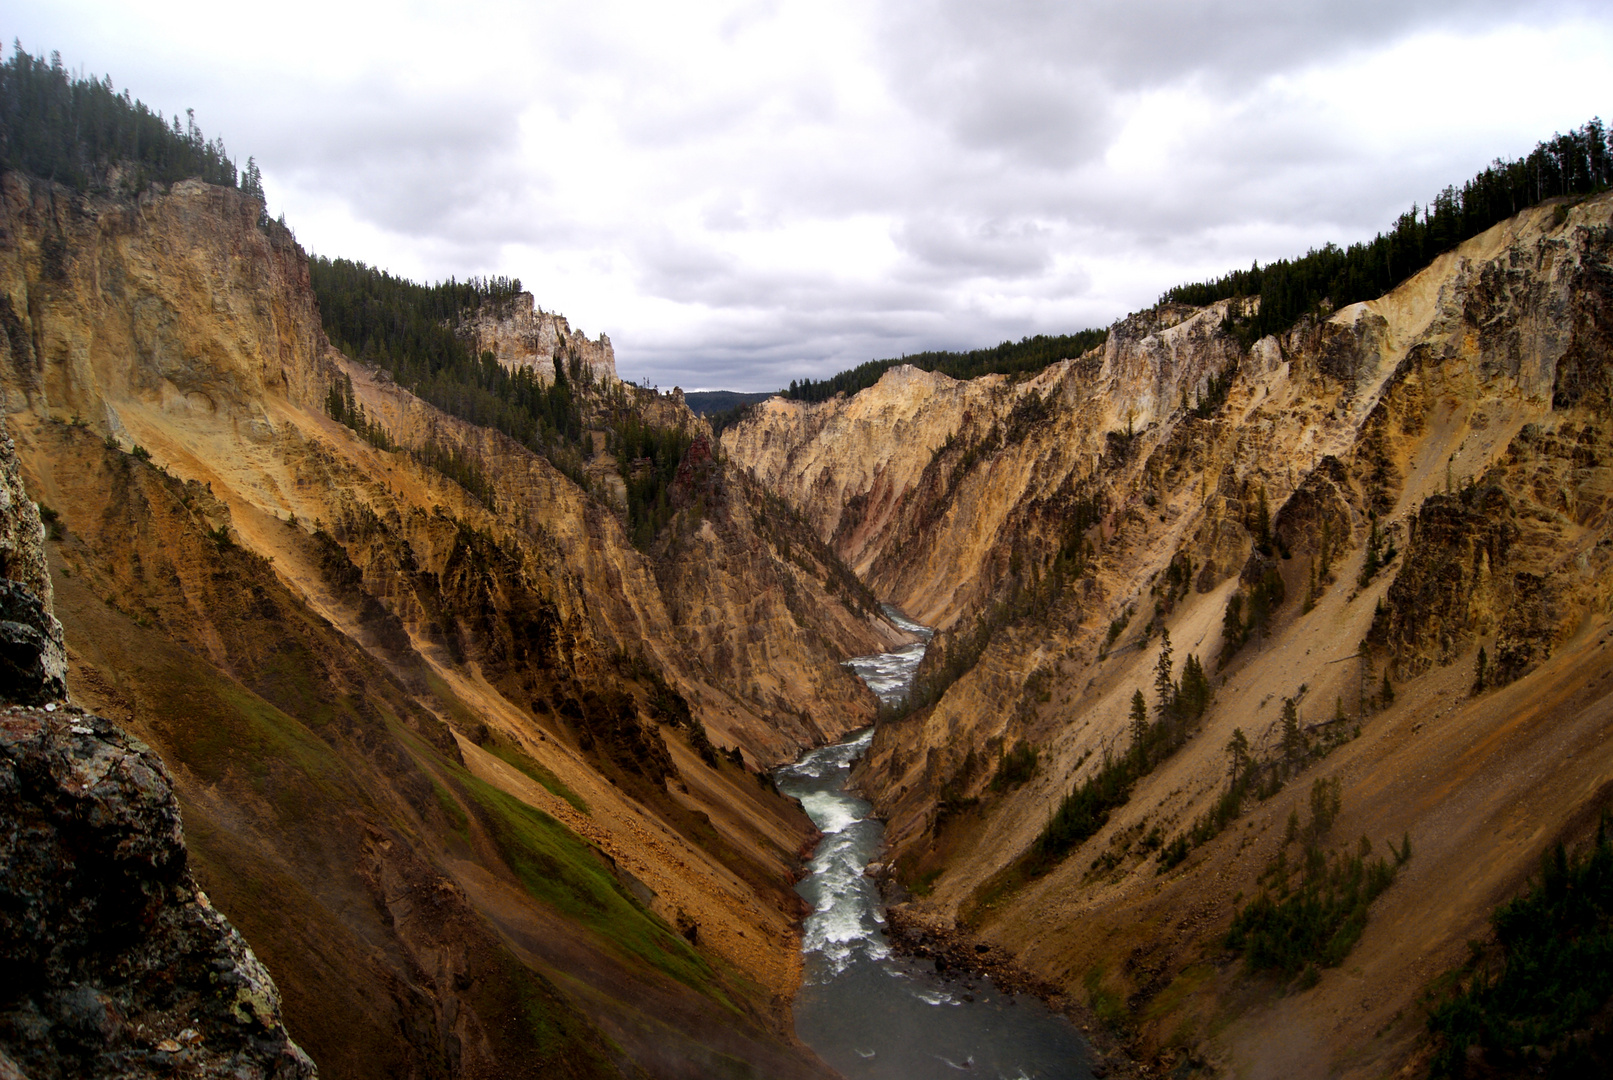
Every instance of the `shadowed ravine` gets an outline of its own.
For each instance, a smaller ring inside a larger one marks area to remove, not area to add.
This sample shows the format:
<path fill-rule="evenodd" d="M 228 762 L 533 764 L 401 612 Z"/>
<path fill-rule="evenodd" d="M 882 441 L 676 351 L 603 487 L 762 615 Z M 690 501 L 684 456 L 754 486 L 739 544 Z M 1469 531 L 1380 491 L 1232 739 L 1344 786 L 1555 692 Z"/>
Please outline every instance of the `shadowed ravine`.
<path fill-rule="evenodd" d="M 1000 993 L 986 977 L 957 981 L 940 978 L 930 964 L 894 956 L 885 937 L 883 905 L 874 883 L 862 873 L 880 845 L 884 827 L 866 802 L 843 791 L 851 769 L 873 738 L 871 728 L 845 741 L 809 753 L 776 773 L 781 791 L 797 798 L 824 836 L 813 855 L 810 875 L 797 888 L 813 908 L 804 930 L 805 976 L 795 1007 L 797 1034 L 826 1061 L 852 1079 L 908 1080 L 957 1076 L 960 1072 L 1006 1080 L 1090 1077 L 1083 1040 L 1073 1026 L 1032 997 Z M 924 651 L 929 632 L 887 609 L 896 623 L 926 639 L 897 652 L 853 659 L 848 663 L 888 705 L 905 694 Z"/>

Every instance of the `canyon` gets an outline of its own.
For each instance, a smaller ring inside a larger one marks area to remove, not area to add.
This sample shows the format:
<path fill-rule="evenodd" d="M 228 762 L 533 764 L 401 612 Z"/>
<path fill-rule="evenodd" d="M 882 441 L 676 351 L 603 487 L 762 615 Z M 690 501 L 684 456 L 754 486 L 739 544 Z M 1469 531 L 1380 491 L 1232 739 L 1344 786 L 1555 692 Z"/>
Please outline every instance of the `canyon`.
<path fill-rule="evenodd" d="M 6 401 L 24 483 L 51 521 L 48 554 L 74 698 L 150 744 L 172 771 L 196 879 L 274 971 L 297 1042 L 331 1075 L 704 1075 L 745 1067 L 783 1076 L 824 1073 L 789 1031 L 787 1006 L 800 966 L 790 866 L 813 829 L 755 770 L 871 722 L 878 703 L 838 660 L 907 640 L 846 578 L 830 551 L 747 480 L 712 462 L 683 478 L 690 507 L 653 552 L 634 548 L 615 510 L 510 438 L 444 414 L 328 345 L 300 247 L 240 193 L 190 180 L 131 199 L 95 198 L 10 172 L 0 179 Z M 439 470 L 365 442 L 323 408 L 332 387 L 349 383 L 362 408 L 404 446 L 445 448 L 497 480 L 498 513 Z M 645 414 L 700 427 L 675 398 L 612 383 Z"/>
<path fill-rule="evenodd" d="M 1613 195 L 1548 201 L 1458 246 L 1381 298 L 1311 315 L 1280 336 L 1239 338 L 1252 299 L 1156 306 L 1115 323 L 1104 345 L 1026 376 L 967 379 L 896 366 L 871 388 L 815 404 L 772 397 L 718 436 L 682 400 L 619 380 L 609 338 L 589 339 L 524 292 L 473 308 L 453 328 L 478 355 L 577 393 L 585 448 L 577 468 L 434 405 L 328 340 L 305 251 L 242 192 L 189 180 L 125 195 L 89 194 L 10 170 L 0 175 L 0 378 L 19 477 L 48 534 L 29 578 L 61 623 L 66 690 L 104 738 L 134 740 L 160 758 L 183 824 L 189 889 L 236 928 L 278 988 L 286 1038 L 329 1076 L 833 1076 L 795 1036 L 789 1004 L 801 980 L 801 901 L 791 886 L 817 830 L 768 772 L 879 721 L 852 781 L 885 821 L 882 886 L 907 923 L 968 935 L 1112 1028 L 1141 1064 L 1242 1076 L 1369 1076 L 1423 1068 L 1430 1050 L 1420 999 L 1559 839 L 1582 840 L 1613 791 L 1610 604 L 1613 600 Z M 1337 793 L 1331 840 L 1406 853 L 1345 960 L 1301 985 L 1247 969 L 1225 943 L 1236 912 L 1257 894 L 1313 790 Z M 1086 836 L 1045 859 L 1042 834 L 1070 792 L 1128 754 L 1135 692 L 1152 708 L 1164 636 L 1211 674 L 1201 715 Z M 612 449 L 628 422 L 687 439 L 655 530 L 629 529 L 627 485 L 644 471 Z M 907 709 L 885 710 L 842 660 L 913 643 L 881 602 L 938 631 Z M 1285 702 L 1293 703 L 1310 757 L 1220 820 L 1235 732 L 1256 762 L 1280 757 Z"/>
<path fill-rule="evenodd" d="M 1609 197 L 1605 195 L 1535 208 L 1459 246 L 1382 298 L 1301 320 L 1290 332 L 1244 345 L 1233 333 L 1242 299 L 1196 309 L 1165 303 L 1115 324 L 1105 345 L 1019 382 L 993 376 L 965 382 L 901 367 L 857 395 L 814 404 L 772 399 L 722 436 L 728 454 L 792 503 L 885 600 L 942 631 L 919 673 L 933 685 L 921 708 L 881 724 L 854 780 L 881 813 L 904 918 L 967 928 L 1072 995 L 1107 1010 L 1144 1056 L 1234 1075 L 1382 1075 L 1425 1059 L 1427 1037 L 1418 997 L 1463 959 L 1497 904 L 1516 892 L 1554 841 L 1583 839 L 1606 804 L 1613 763 L 1603 746 L 1613 712 L 1608 626 L 1612 549 L 1610 445 Z M 1317 780 L 1339 784 L 1338 837 L 1381 851 L 1408 838 L 1416 853 L 1377 903 L 1348 961 L 1299 994 L 1247 974 L 1224 943 L 1236 909 L 1258 894 Z M 1209 671 L 1212 702 L 1186 743 L 1144 776 L 1078 847 L 1049 868 L 1037 845 L 1064 796 L 1128 754 L 1135 692 L 1153 709 L 1162 633 L 1174 644 L 1176 673 L 1190 655 Z M 1284 701 L 1325 754 L 1286 786 L 1219 820 L 1234 732 L 1268 760 L 1280 757 Z M 1008 754 L 1035 750 L 1035 776 L 1002 784 Z"/>

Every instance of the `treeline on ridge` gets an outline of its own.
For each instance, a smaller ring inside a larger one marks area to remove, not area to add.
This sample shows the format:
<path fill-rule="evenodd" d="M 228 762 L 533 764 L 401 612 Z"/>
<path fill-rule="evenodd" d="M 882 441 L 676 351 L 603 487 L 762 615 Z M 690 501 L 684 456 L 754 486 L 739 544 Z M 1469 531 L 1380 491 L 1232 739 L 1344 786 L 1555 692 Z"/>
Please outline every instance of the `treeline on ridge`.
<path fill-rule="evenodd" d="M 1212 280 L 1175 286 L 1162 294 L 1161 301 L 1201 307 L 1226 299 L 1259 297 L 1259 304 L 1229 319 L 1226 327 L 1247 345 L 1264 336 L 1288 331 L 1301 316 L 1380 297 L 1448 250 L 1496 224 L 1550 198 L 1594 193 L 1613 185 L 1613 136 L 1597 118 L 1579 128 L 1539 143 L 1528 156 L 1510 161 L 1499 159 L 1459 188 L 1448 186 L 1425 207 L 1413 207 L 1372 240 L 1341 248 L 1331 243 L 1304 256 L 1238 270 Z M 1014 375 L 1038 371 L 1059 360 L 1077 356 L 1106 340 L 1107 330 L 1093 329 L 1067 335 L 1039 335 L 967 352 L 930 351 L 897 358 L 872 360 L 824 379 L 795 381 L 781 395 L 794 400 L 819 401 L 872 386 L 888 369 L 905 363 L 963 380 L 993 373 Z M 720 415 L 718 429 L 742 418 L 745 405 Z"/>
<path fill-rule="evenodd" d="M 455 334 L 451 324 L 483 304 L 509 298 L 521 290 L 519 279 L 477 279 L 421 285 L 359 262 L 315 256 L 309 259 L 310 280 L 320 307 L 323 326 L 332 343 L 353 358 L 386 369 L 397 383 L 450 415 L 503 432 L 534 451 L 547 454 L 568 474 L 580 475 L 581 416 L 564 364 L 557 364 L 555 380 L 546 386 L 529 368 L 507 369 L 489 354 L 477 356 L 472 346 Z"/>
<path fill-rule="evenodd" d="M 888 369 L 905 364 L 964 380 L 988 374 L 1015 375 L 1039 371 L 1057 361 L 1078 356 L 1106 341 L 1108 331 L 1103 329 L 1086 329 L 1073 334 L 1026 336 L 1017 341 L 1005 341 L 994 347 L 961 352 L 947 351 L 928 351 L 895 358 L 872 360 L 822 380 L 793 381 L 781 395 L 794 400 L 824 401 L 842 392 L 853 394 L 876 383 Z"/>
<path fill-rule="evenodd" d="M 530 367 L 505 368 L 490 351 L 479 354 L 452 327 L 481 306 L 505 302 L 521 291 L 520 280 L 503 277 L 422 285 L 355 261 L 310 257 L 310 277 L 328 338 L 349 356 L 387 370 L 396 383 L 443 411 L 477 425 L 499 430 L 547 459 L 581 487 L 589 487 L 582 465 L 596 450 L 586 427 L 579 392 L 591 377 L 591 370 L 577 355 L 555 356 L 553 380 L 545 384 Z M 594 418 L 605 430 L 605 449 L 616 453 L 627 491 L 626 514 L 629 534 L 638 546 L 646 548 L 674 514 L 667 491 L 693 438 L 688 432 L 643 423 L 618 383 L 605 396 L 611 416 Z M 326 411 L 381 449 L 399 449 L 352 401 L 350 388 L 332 387 Z M 485 504 L 493 505 L 493 492 L 479 472 L 423 447 L 409 452 L 457 481 Z"/>
<path fill-rule="evenodd" d="M 103 189 L 112 166 L 124 167 L 123 186 L 134 191 L 151 182 L 168 183 L 194 177 L 223 187 L 237 187 L 237 170 L 220 139 L 206 140 L 189 109 L 183 127 L 177 114 L 168 120 L 128 94 L 115 92 L 110 76 L 99 79 L 70 76 L 57 52 L 48 59 L 28 54 L 18 44 L 10 60 L 0 61 L 0 171 L 16 169 L 86 192 Z M 250 193 L 262 198 L 261 188 Z"/>
<path fill-rule="evenodd" d="M 1592 119 L 1580 128 L 1542 142 L 1526 157 L 1508 161 L 1499 159 L 1459 188 L 1448 186 L 1422 209 L 1414 205 L 1386 232 L 1343 249 L 1331 243 L 1304 256 L 1231 272 L 1215 280 L 1175 286 L 1160 299 L 1200 307 L 1225 299 L 1259 297 L 1258 309 L 1230 319 L 1229 327 L 1247 344 L 1264 336 L 1287 331 L 1302 316 L 1382 296 L 1442 254 L 1492 226 L 1550 198 L 1588 194 L 1613 185 L 1613 144 L 1600 119 Z"/>

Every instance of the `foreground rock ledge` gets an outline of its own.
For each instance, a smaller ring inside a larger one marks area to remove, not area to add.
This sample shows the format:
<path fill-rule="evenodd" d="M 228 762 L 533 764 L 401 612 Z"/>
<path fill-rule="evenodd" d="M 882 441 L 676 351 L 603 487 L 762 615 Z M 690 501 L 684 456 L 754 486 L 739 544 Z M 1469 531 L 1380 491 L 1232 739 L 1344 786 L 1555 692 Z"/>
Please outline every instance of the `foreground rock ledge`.
<path fill-rule="evenodd" d="M 229 922 L 210 905 L 188 870 L 178 805 L 167 770 L 152 751 L 109 721 L 72 707 L 12 708 L 0 712 L 0 1080 L 163 1076 L 228 1077 L 237 1080 L 302 1080 L 316 1076 L 315 1065 L 291 1040 L 282 1022 L 280 997 L 270 975 Z"/>

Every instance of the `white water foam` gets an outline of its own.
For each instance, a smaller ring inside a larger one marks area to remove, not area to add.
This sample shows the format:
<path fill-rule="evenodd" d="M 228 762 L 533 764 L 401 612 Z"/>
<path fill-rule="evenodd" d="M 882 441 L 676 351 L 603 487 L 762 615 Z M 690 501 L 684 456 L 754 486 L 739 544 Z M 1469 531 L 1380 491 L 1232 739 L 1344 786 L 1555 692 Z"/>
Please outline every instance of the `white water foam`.
<path fill-rule="evenodd" d="M 815 792 L 801 797 L 802 807 L 823 834 L 836 834 L 865 819 L 853 812 L 847 800 L 826 792 Z"/>
<path fill-rule="evenodd" d="M 948 992 L 939 990 L 915 989 L 913 995 L 930 1006 L 940 1006 L 944 1005 L 957 1006 L 963 1004 L 960 1000 Z"/>
<path fill-rule="evenodd" d="M 796 1004 L 797 1027 L 804 1040 L 844 1075 L 855 1080 L 887 1080 L 892 1076 L 938 1078 L 958 1071 L 1009 1080 L 1091 1080 L 1082 1063 L 1079 1035 L 1066 1022 L 1033 1004 L 1005 1011 L 988 996 L 970 1001 L 927 966 L 894 957 L 882 930 L 885 920 L 877 887 L 863 872 L 880 847 L 884 828 L 868 804 L 845 791 L 853 766 L 872 743 L 871 728 L 847 742 L 813 751 L 775 774 L 780 790 L 797 798 L 823 835 L 809 863 L 810 875 L 796 887 L 812 909 L 802 928 L 804 983 Z M 887 705 L 898 704 L 909 691 L 912 677 L 923 655 L 929 632 L 887 609 L 894 622 L 923 639 L 894 653 L 845 661 Z"/>

